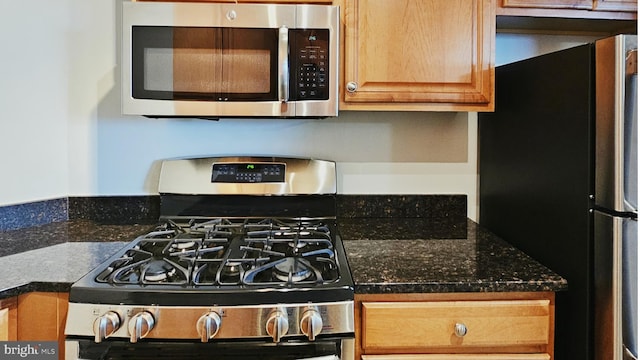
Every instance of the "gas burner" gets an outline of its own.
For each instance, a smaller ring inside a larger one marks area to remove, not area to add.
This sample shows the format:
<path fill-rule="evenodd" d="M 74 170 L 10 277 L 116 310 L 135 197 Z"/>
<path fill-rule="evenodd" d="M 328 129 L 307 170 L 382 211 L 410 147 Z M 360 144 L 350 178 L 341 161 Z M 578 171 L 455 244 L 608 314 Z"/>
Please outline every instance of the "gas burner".
<path fill-rule="evenodd" d="M 184 241 L 180 242 L 175 242 L 171 244 L 171 250 L 183 251 L 186 250 L 192 249 L 197 247 L 196 242 L 197 241 Z"/>
<path fill-rule="evenodd" d="M 313 274 L 310 268 L 310 264 L 303 260 L 291 257 L 287 257 L 277 262 L 274 266 L 274 272 L 273 274 L 276 279 L 289 283 L 296 283 L 310 278 Z"/>
<path fill-rule="evenodd" d="M 170 265 L 162 260 L 153 260 L 147 264 L 143 273 L 143 279 L 144 281 L 153 283 L 158 282 L 165 281 L 169 278 L 175 276 L 176 272 L 176 268 Z"/>
<path fill-rule="evenodd" d="M 294 251 L 298 251 L 298 250 L 303 248 L 308 245 L 307 244 L 306 242 L 296 241 L 292 242 L 290 242 L 289 241 L 288 246 L 295 249 Z"/>
<path fill-rule="evenodd" d="M 227 261 L 222 268 L 222 275 L 228 277 L 238 277 L 240 273 L 242 262 L 234 261 Z"/>

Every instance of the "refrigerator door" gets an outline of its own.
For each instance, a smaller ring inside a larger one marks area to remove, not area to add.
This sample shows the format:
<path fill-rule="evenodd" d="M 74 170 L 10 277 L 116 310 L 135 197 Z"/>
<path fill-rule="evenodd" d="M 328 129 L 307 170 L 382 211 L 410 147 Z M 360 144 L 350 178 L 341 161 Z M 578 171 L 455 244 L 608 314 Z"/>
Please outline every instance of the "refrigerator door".
<path fill-rule="evenodd" d="M 622 272 L 621 276 L 622 298 L 622 336 L 624 359 L 638 359 L 638 248 L 637 244 L 638 234 L 638 225 L 636 219 L 622 218 Z"/>
<path fill-rule="evenodd" d="M 638 202 L 638 194 L 637 190 L 638 184 L 637 172 L 638 164 L 638 144 L 637 140 L 638 134 L 637 99 L 637 48 L 626 52 L 625 114 L 624 143 L 624 208 L 626 212 L 630 212 L 636 214 L 636 219 L 628 218 L 622 220 L 622 234 L 623 238 L 622 249 L 622 305 L 623 333 L 624 359 L 638 359 L 638 354 L 638 248 L 637 244 L 638 236 L 637 216 Z"/>
<path fill-rule="evenodd" d="M 637 148 L 637 37 L 621 35 L 596 42 L 596 191 L 595 195 L 596 213 L 594 219 L 595 229 L 594 258 L 596 315 L 595 336 L 596 359 L 638 359 L 637 341 L 638 333 L 637 311 L 638 299 L 637 196 L 637 165 L 638 161 Z"/>
<path fill-rule="evenodd" d="M 594 249 L 595 309 L 595 359 L 609 359 L 616 360 L 637 359 L 638 318 L 637 320 L 638 290 L 637 238 L 638 234 L 637 220 L 631 218 L 615 217 L 607 213 L 596 211 L 594 215 Z"/>
<path fill-rule="evenodd" d="M 595 92 L 596 108 L 596 140 L 595 205 L 601 209 L 624 213 L 637 211 L 637 118 L 636 89 L 637 65 L 631 60 L 628 71 L 627 60 L 632 59 L 637 51 L 637 37 L 628 34 L 596 41 L 596 88 Z"/>
<path fill-rule="evenodd" d="M 630 218 L 615 217 L 605 213 L 596 211 L 594 216 L 595 232 L 594 255 L 595 305 L 595 359 L 613 359 L 620 360 L 638 359 L 638 220 Z"/>

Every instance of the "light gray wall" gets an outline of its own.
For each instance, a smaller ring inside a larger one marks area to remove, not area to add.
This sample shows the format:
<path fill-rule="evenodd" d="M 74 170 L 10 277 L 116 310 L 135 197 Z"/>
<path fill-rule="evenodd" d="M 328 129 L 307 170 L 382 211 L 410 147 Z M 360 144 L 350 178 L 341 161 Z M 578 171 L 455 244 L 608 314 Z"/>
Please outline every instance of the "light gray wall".
<path fill-rule="evenodd" d="M 342 112 L 338 118 L 319 120 L 225 120 L 220 121 L 151 119 L 120 115 L 119 23 L 122 0 L 32 0 L 0 2 L 0 30 L 5 35 L 2 50 L 3 65 L 0 69 L 0 133 L 2 137 L 0 144 L 0 206 L 67 196 L 139 195 L 156 193 L 159 161 L 165 158 L 219 154 L 268 154 L 318 157 L 338 161 L 339 192 L 345 194 L 430 194 L 453 193 L 469 195 L 469 216 L 475 220 L 477 201 L 476 148 L 477 126 L 475 113 Z M 582 38 L 498 34 L 496 50 L 496 64 L 583 42 Z"/>

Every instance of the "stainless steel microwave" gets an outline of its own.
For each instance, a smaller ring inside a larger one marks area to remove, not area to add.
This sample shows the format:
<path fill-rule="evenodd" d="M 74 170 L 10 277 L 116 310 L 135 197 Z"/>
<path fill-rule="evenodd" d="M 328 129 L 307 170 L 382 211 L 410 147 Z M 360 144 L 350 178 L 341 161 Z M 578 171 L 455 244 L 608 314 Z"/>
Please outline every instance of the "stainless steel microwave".
<path fill-rule="evenodd" d="M 122 110 L 124 114 L 158 117 L 280 117 L 285 118 L 338 116 L 338 91 L 339 7 L 322 5 L 199 3 L 143 2 L 124 1 L 123 6 L 122 75 Z"/>

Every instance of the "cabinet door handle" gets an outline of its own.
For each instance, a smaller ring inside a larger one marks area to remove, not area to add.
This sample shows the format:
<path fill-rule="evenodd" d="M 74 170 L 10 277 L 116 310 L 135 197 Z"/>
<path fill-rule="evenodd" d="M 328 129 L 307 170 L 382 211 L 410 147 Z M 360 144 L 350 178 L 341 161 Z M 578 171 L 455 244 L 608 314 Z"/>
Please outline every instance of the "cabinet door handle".
<path fill-rule="evenodd" d="M 463 337 L 466 335 L 468 330 L 465 324 L 461 323 L 456 323 L 454 328 L 454 332 L 457 337 Z"/>
<path fill-rule="evenodd" d="M 358 84 L 355 82 L 348 82 L 346 86 L 346 90 L 350 93 L 352 93 L 356 92 L 358 88 Z"/>

